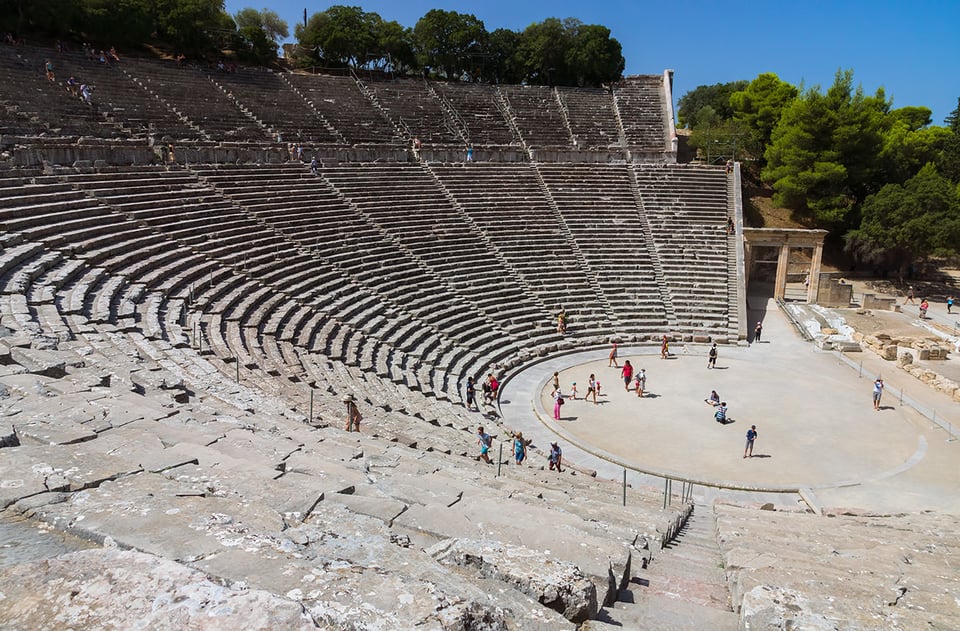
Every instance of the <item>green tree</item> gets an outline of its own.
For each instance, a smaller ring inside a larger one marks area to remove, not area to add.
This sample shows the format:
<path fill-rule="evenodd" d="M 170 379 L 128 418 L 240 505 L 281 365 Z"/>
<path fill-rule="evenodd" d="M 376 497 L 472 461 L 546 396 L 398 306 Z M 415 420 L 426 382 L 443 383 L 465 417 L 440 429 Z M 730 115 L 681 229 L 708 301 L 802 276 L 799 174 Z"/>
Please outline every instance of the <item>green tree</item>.
<path fill-rule="evenodd" d="M 376 69 L 383 70 L 389 65 L 393 71 L 403 74 L 416 68 L 416 55 L 414 50 L 412 30 L 404 27 L 395 21 L 385 21 L 381 20 L 376 28 L 377 46 L 378 57 L 374 65 Z"/>
<path fill-rule="evenodd" d="M 943 174 L 955 183 L 960 182 L 960 98 L 958 98 L 957 106 L 946 118 L 944 122 L 949 133 L 944 140 L 943 149 L 938 163 Z"/>
<path fill-rule="evenodd" d="M 220 32 L 233 23 L 223 10 L 223 0 L 155 0 L 157 34 L 175 48 L 191 56 L 200 55 L 215 46 L 215 33 Z"/>
<path fill-rule="evenodd" d="M 264 9 L 260 11 L 250 8 L 244 8 L 233 17 L 237 27 L 239 42 L 245 57 L 262 64 L 268 63 L 276 59 L 278 46 L 281 39 L 290 35 L 286 22 L 280 18 L 277 13 L 269 9 Z"/>
<path fill-rule="evenodd" d="M 819 225 L 836 228 L 855 218 L 854 210 L 858 202 L 877 189 L 881 167 L 880 155 L 883 144 L 883 126 L 890 106 L 881 88 L 874 97 L 865 97 L 861 89 L 852 89 L 852 71 L 838 72 L 834 83 L 825 94 L 813 87 L 784 108 L 765 153 L 767 164 L 761 176 L 774 187 L 774 202 L 793 210 L 799 215 L 812 220 Z"/>
<path fill-rule="evenodd" d="M 863 205 L 860 227 L 845 235 L 845 248 L 860 261 L 898 268 L 902 276 L 908 264 L 934 257 L 955 256 L 960 253 L 960 199 L 957 187 L 939 174 L 933 164 L 927 164 L 903 185 L 888 184 L 875 194 L 868 196 Z"/>
<path fill-rule="evenodd" d="M 906 107 L 891 112 L 887 119 L 887 125 L 883 135 L 884 144 L 881 154 L 884 182 L 901 184 L 914 175 L 927 163 L 942 164 L 943 155 L 951 136 L 949 128 L 928 126 L 931 120 L 931 111 L 924 107 Z"/>
<path fill-rule="evenodd" d="M 733 93 L 744 90 L 748 86 L 748 82 L 744 80 L 725 83 L 719 83 L 712 85 L 702 85 L 683 95 L 678 102 L 678 121 L 681 126 L 696 129 L 701 122 L 708 124 L 715 125 L 721 121 L 733 118 L 734 112 L 729 100 Z"/>
<path fill-rule="evenodd" d="M 483 79 L 498 83 L 520 83 L 522 79 L 521 64 L 517 57 L 517 52 L 521 36 L 518 32 L 507 29 L 498 29 L 489 34 L 484 53 L 484 68 Z"/>
<path fill-rule="evenodd" d="M 312 15 L 306 26 L 298 24 L 295 30 L 295 35 L 301 47 L 312 61 L 334 66 L 351 66 L 358 67 L 365 64 L 369 55 L 378 48 L 377 24 L 383 21 L 378 14 L 365 12 L 359 7 L 349 7 L 341 5 L 335 5 L 322 12 Z"/>
<path fill-rule="evenodd" d="M 770 142 L 772 131 L 779 121 L 783 108 L 797 97 L 798 91 L 796 87 L 780 80 L 776 74 L 764 73 L 759 75 L 742 90 L 734 92 L 728 100 L 733 112 L 733 118 L 744 132 L 741 141 L 745 153 L 756 159 L 762 159 L 766 147 Z"/>
<path fill-rule="evenodd" d="M 413 30 L 414 42 L 421 65 L 433 71 L 438 71 L 448 79 L 457 79 L 476 66 L 476 60 L 482 57 L 488 35 L 483 22 L 471 14 L 463 14 L 453 11 L 434 9 L 423 16 L 416 24 Z"/>
<path fill-rule="evenodd" d="M 566 54 L 567 65 L 576 85 L 581 86 L 598 86 L 621 79 L 625 65 L 621 45 L 616 39 L 612 38 L 610 29 L 604 26 L 578 24 L 572 36 L 572 42 Z"/>
<path fill-rule="evenodd" d="M 542 22 L 529 25 L 521 34 L 517 52 L 517 58 L 525 81 L 535 85 L 562 85 L 572 83 L 567 63 L 566 54 L 571 45 L 569 34 L 563 22 L 556 18 L 548 18 Z"/>
<path fill-rule="evenodd" d="M 82 13 L 78 26 L 86 39 L 118 46 L 137 45 L 149 40 L 154 31 L 156 18 L 151 3 L 146 0 L 84 0 L 78 5 Z"/>

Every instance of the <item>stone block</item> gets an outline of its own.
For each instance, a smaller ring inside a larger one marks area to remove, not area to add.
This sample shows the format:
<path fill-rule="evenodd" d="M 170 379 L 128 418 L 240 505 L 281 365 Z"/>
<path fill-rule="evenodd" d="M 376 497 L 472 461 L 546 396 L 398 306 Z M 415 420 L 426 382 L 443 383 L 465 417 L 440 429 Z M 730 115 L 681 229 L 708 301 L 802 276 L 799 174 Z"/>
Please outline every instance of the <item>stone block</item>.
<path fill-rule="evenodd" d="M 313 621 L 304 615 L 299 604 L 261 590 L 225 586 L 209 579 L 202 573 L 172 561 L 141 552 L 112 549 L 95 549 L 70 553 L 51 559 L 7 567 L 0 570 L 0 584 L 4 585 L 4 599 L 0 601 L 0 626 L 7 628 L 37 629 L 48 628 L 54 619 L 65 628 L 141 628 L 164 629 L 191 628 L 218 629 L 316 629 Z"/>
<path fill-rule="evenodd" d="M 77 366 L 83 366 L 83 360 L 73 353 L 62 353 L 54 351 L 40 350 L 29 348 L 14 347 L 10 349 L 10 356 L 13 361 L 21 365 L 29 372 L 56 378 L 61 378 L 65 376 L 68 363 Z"/>
<path fill-rule="evenodd" d="M 96 486 L 106 481 L 139 471 L 138 467 L 118 458 L 103 454 L 81 452 L 70 446 L 43 447 L 34 445 L 23 445 L 4 449 L 0 465 L 0 510 L 19 500 L 40 493 L 58 491 L 77 491 Z"/>
<path fill-rule="evenodd" d="M 596 616 L 598 609 L 596 588 L 576 566 L 552 558 L 542 552 L 518 546 L 503 545 L 496 542 L 472 539 L 448 539 L 431 547 L 425 551 L 443 564 L 472 569 L 485 578 L 491 578 L 510 585 L 547 607 L 560 613 L 568 620 L 575 623 L 581 623 Z"/>

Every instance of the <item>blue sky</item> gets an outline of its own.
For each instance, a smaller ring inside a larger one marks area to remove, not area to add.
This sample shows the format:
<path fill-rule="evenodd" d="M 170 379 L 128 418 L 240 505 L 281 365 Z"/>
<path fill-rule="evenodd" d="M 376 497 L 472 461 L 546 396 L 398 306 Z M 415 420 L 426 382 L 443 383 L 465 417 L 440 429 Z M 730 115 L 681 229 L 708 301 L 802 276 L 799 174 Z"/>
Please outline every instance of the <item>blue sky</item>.
<path fill-rule="evenodd" d="M 435 8 L 475 14 L 490 32 L 500 27 L 518 30 L 549 17 L 575 17 L 583 22 L 606 25 L 622 45 L 627 74 L 652 74 L 673 68 L 675 100 L 699 85 L 755 78 L 759 73 L 774 72 L 783 80 L 796 85 L 830 87 L 837 69 L 853 69 L 855 82 L 871 94 L 881 85 L 897 107 L 923 105 L 933 110 L 933 124 L 941 124 L 960 98 L 960 0 L 872 0 L 783 2 L 752 0 L 697 1 L 557 0 L 380 0 L 307 3 L 302 0 L 273 0 L 269 4 L 291 27 L 302 20 L 305 7 L 309 16 L 334 4 L 357 6 L 410 27 L 429 10 Z M 266 3 L 253 0 L 225 0 L 230 14 L 248 6 L 260 9 Z"/>

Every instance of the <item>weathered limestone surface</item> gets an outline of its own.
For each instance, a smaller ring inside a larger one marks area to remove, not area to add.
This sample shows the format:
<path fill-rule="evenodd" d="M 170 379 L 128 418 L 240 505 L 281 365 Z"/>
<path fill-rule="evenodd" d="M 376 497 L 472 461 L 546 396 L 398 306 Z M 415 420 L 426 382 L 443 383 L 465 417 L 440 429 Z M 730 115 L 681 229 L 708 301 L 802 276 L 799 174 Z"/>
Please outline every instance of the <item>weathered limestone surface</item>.
<path fill-rule="evenodd" d="M 881 629 L 960 628 L 960 613 L 955 596 L 960 590 L 960 518 L 951 515 L 917 514 L 858 516 L 837 514 L 827 517 L 808 514 L 756 510 L 731 506 L 717 506 L 717 531 L 734 603 L 740 603 L 742 628 Z"/>
<path fill-rule="evenodd" d="M 482 577 L 491 578 L 513 585 L 542 604 L 560 613 L 570 621 L 579 623 L 596 616 L 598 609 L 596 588 L 576 566 L 553 559 L 545 552 L 480 540 L 451 539 L 439 543 L 425 551 L 442 563 L 463 567 L 474 568 Z"/>
<path fill-rule="evenodd" d="M 198 628 L 229 631 L 237 629 L 313 629 L 318 627 L 297 603 L 262 590 L 223 586 L 210 580 L 202 573 L 169 560 L 138 552 L 112 549 L 99 549 L 69 553 L 53 559 L 19 565 L 0 570 L 0 626 L 12 630 L 29 630 L 47 628 L 128 628 L 173 630 Z"/>
<path fill-rule="evenodd" d="M 119 458 L 90 452 L 73 445 L 51 446 L 24 445 L 4 448 L 0 456 L 0 508 L 5 508 L 21 499 L 41 493 L 59 491 L 80 491 L 140 470 L 139 467 Z"/>
<path fill-rule="evenodd" d="M 73 353 L 69 353 L 47 350 L 39 350 L 35 348 L 12 347 L 10 351 L 10 358 L 25 368 L 29 372 L 55 378 L 63 377 L 66 373 L 67 366 L 80 367 L 84 365 L 82 360 Z"/>
<path fill-rule="evenodd" d="M 0 504 L 9 514 L 85 540 L 132 551 L 98 550 L 77 559 L 53 549 L 41 566 L 26 560 L 0 576 L 0 592 L 8 576 L 36 575 L 38 596 L 10 615 L 10 595 L 0 598 L 0 622 L 13 615 L 19 628 L 129 627 L 142 621 L 151 628 L 296 628 L 300 625 L 336 629 L 572 630 L 618 593 L 636 558 L 648 559 L 682 519 L 683 510 L 660 511 L 658 495 L 637 493 L 629 511 L 619 506 L 619 496 L 589 476 L 548 475 L 535 466 L 511 467 L 501 479 L 475 461 L 475 419 L 457 406 L 390 385 L 341 366 L 332 369 L 345 381 L 317 388 L 317 410 L 329 423 L 311 427 L 302 411 L 304 389 L 281 378 L 256 385 L 277 389 L 273 395 L 235 382 L 193 352 L 101 320 L 87 321 L 80 312 L 65 316 L 74 336 L 46 337 L 21 299 L 14 305 L 24 325 L 0 341 Z M 460 562 L 476 550 L 438 560 L 422 548 L 452 537 L 465 537 L 493 547 L 481 565 Z M 339 418 L 343 385 L 356 392 L 365 416 L 363 434 L 342 432 Z M 126 568 L 138 569 L 140 580 L 129 579 Z M 253 606 L 262 610 L 236 623 Z"/>

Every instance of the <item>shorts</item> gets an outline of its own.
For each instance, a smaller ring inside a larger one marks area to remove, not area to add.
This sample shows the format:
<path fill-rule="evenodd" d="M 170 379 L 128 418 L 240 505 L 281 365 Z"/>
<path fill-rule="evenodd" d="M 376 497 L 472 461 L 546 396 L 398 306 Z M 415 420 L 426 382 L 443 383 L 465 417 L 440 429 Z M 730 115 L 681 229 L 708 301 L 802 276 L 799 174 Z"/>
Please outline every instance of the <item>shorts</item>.
<path fill-rule="evenodd" d="M 878 402 L 881 400 L 882 392 L 873 392 L 873 400 L 874 402 Z"/>
<path fill-rule="evenodd" d="M 481 448 L 481 455 L 486 455 L 489 451 L 489 446 L 487 445 L 482 445 Z"/>
<path fill-rule="evenodd" d="M 745 449 L 751 449 L 754 443 L 754 439 L 746 439 Z"/>
<path fill-rule="evenodd" d="M 629 385 L 633 377 L 625 376 L 623 378 L 626 386 L 630 386 Z"/>

